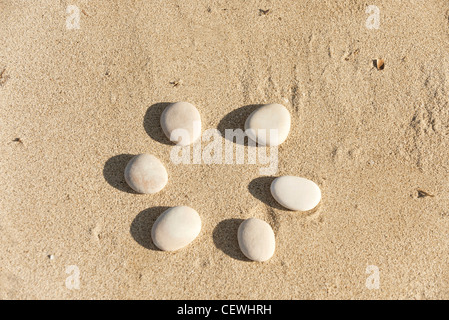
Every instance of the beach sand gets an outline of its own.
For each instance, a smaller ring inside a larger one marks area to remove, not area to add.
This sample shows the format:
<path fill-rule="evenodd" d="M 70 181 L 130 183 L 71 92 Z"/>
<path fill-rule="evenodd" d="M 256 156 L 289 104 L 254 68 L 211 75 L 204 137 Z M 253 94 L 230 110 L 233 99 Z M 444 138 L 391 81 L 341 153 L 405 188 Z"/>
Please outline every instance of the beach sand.
<path fill-rule="evenodd" d="M 449 4 L 446 0 L 306 1 L 105 1 L 5 0 L 0 2 L 0 299 L 449 299 Z M 189 101 L 201 112 L 203 129 L 230 129 L 239 127 L 258 104 L 281 103 L 292 113 L 292 128 L 286 141 L 279 148 L 278 172 L 272 177 L 260 175 L 261 164 L 174 164 L 169 155 L 174 146 L 164 137 L 158 119 L 167 102 Z M 189 205 L 201 215 L 203 226 L 199 237 L 185 249 L 171 253 L 158 251 L 151 242 L 150 231 L 155 218 L 168 207 Z M 323 198 L 316 211 L 303 213 L 281 209 L 268 190 L 274 176 L 294 175 L 311 179 L 321 187 Z M 170 181 L 162 191 L 153 195 L 137 195 L 124 183 L 123 170 L 131 156 L 144 152 L 156 155 L 166 166 Z M 257 217 L 271 224 L 276 236 L 276 254 L 266 263 L 247 261 L 237 247 L 237 228 L 242 219 Z M 380 29 L 368 29 L 366 7 L 375 4 L 380 10 Z M 66 11 L 70 4 L 80 9 L 79 29 L 67 29 L 73 11 Z M 386 68 L 377 71 L 372 62 L 378 58 L 384 59 Z M 378 288 L 369 287 L 374 275 L 379 279 Z"/>

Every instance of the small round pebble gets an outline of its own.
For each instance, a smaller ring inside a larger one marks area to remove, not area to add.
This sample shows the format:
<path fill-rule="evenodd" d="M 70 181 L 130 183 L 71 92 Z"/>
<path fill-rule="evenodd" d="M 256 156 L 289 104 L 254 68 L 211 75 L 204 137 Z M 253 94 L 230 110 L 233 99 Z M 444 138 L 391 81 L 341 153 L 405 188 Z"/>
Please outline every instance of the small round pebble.
<path fill-rule="evenodd" d="M 132 189 L 139 193 L 146 194 L 152 194 L 158 192 L 164 188 L 168 181 L 168 175 L 164 166 L 160 160 L 154 156 L 149 154 L 140 154 L 131 159 L 126 166 L 124 175 L 127 183 Z"/>
<path fill-rule="evenodd" d="M 278 146 L 286 140 L 290 130 L 291 124 L 291 117 L 289 112 L 283 105 L 277 104 L 267 104 L 262 106 L 250 114 L 245 123 L 245 130 L 249 138 L 254 141 L 263 146 Z M 269 134 L 271 129 L 277 130 L 277 136 Z"/>
<path fill-rule="evenodd" d="M 312 181 L 305 178 L 293 176 L 283 176 L 275 179 L 271 185 L 271 193 L 277 202 L 278 202 L 283 206 L 294 211 L 307 211 L 316 207 L 321 200 L 321 191 L 318 185 Z"/>
<path fill-rule="evenodd" d="M 199 112 L 195 106 L 187 102 L 177 102 L 166 107 L 161 116 L 160 123 L 165 134 L 171 141 L 180 146 L 186 146 L 195 142 L 201 136 L 201 117 Z"/>
<path fill-rule="evenodd" d="M 250 218 L 241 223 L 238 230 L 238 240 L 239 246 L 243 254 L 248 258 L 252 260 L 261 262 L 269 260 L 273 256 L 275 249 L 275 238 L 274 233 L 270 225 L 264 221 L 256 218 Z"/>
<path fill-rule="evenodd" d="M 177 206 L 164 211 L 157 219 L 152 227 L 151 236 L 154 244 L 160 249 L 164 251 L 175 251 L 186 246 L 196 238 L 200 232 L 201 228 L 201 219 L 198 213 L 193 209 L 187 206 Z"/>

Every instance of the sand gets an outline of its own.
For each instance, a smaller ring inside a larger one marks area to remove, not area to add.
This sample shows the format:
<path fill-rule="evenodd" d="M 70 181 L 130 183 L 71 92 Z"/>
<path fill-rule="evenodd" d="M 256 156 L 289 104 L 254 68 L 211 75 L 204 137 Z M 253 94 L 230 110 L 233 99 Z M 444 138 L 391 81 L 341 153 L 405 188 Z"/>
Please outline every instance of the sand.
<path fill-rule="evenodd" d="M 390 0 L 362 1 L 206 1 L 34 1 L 0 1 L 0 299 L 434 299 L 449 298 L 449 3 L 445 0 L 411 1 Z M 172 147 L 159 126 L 159 116 L 168 102 L 189 101 L 201 112 L 204 129 L 236 128 L 259 104 L 278 103 L 285 105 L 292 115 L 292 128 L 286 141 L 279 148 L 279 171 L 272 176 L 260 176 L 259 165 L 173 164 L 170 158 Z M 159 252 L 151 242 L 150 231 L 154 221 L 167 207 L 189 205 L 200 213 L 204 227 L 195 242 L 175 253 Z M 269 187 L 275 175 L 295 175 L 314 180 L 324 193 L 319 208 L 309 214 L 282 210 L 270 194 Z M 122 171 L 133 154 L 152 153 L 163 161 L 169 173 L 169 183 L 156 195 L 137 195 L 126 185 Z M 254 216 L 270 223 L 276 235 L 276 253 L 269 262 L 261 263 L 249 262 L 239 250 L 236 236 L 239 222 Z M 366 29 L 366 6 L 373 4 L 380 8 L 380 29 Z M 80 10 L 80 29 L 66 29 L 67 6 L 76 5 Z M 378 58 L 385 59 L 385 69 L 377 71 L 372 62 Z M 378 269 L 378 289 L 366 285 Z"/>

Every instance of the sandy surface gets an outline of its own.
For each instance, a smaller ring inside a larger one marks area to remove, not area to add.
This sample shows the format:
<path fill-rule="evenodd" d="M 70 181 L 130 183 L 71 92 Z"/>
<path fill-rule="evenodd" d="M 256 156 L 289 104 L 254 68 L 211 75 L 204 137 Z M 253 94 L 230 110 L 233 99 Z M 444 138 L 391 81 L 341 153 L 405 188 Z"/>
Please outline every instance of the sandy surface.
<path fill-rule="evenodd" d="M 449 4 L 446 0 L 408 1 L 393 0 L 343 1 L 175 1 L 34 1 L 4 0 L 0 2 L 0 299 L 95 299 L 104 298 L 167 299 L 264 298 L 268 299 L 363 298 L 449 298 Z M 204 128 L 237 128 L 256 104 L 283 103 L 292 114 L 292 129 L 286 142 L 279 147 L 279 175 L 298 175 L 317 181 L 324 196 L 318 210 L 306 214 L 280 209 L 268 192 L 272 178 L 259 175 L 260 165 L 173 164 L 170 159 L 171 146 L 159 127 L 159 116 L 166 103 L 182 100 L 195 104 L 200 111 Z M 148 233 L 156 217 L 167 207 L 186 204 L 199 211 L 204 225 L 199 237 L 189 247 L 171 254 L 155 250 Z M 123 169 L 131 155 L 149 152 L 162 159 L 169 173 L 169 184 L 157 195 L 134 195 L 123 179 Z M 275 229 L 276 255 L 267 264 L 246 261 L 237 247 L 236 232 L 240 220 L 251 217 L 264 219 Z M 366 29 L 366 7 L 373 3 L 381 9 L 380 30 Z M 80 7 L 80 30 L 66 29 L 67 5 Z M 380 287 L 370 291 L 366 286 L 367 266 L 379 267 Z M 374 69 L 372 59 L 385 58 L 385 70 Z M 420 189 L 434 196 L 417 197 Z M 79 270 L 79 288 L 74 284 Z"/>

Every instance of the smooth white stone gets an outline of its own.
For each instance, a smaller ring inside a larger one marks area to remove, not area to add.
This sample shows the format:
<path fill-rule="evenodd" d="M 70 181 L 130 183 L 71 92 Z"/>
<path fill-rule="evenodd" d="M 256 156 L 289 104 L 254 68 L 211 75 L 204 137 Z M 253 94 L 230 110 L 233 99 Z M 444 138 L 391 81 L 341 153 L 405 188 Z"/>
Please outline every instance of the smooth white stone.
<path fill-rule="evenodd" d="M 276 200 L 278 202 L 283 206 L 291 210 L 298 211 L 307 211 L 316 207 L 321 200 L 321 191 L 318 185 L 309 179 L 293 176 L 283 176 L 275 179 L 271 185 L 271 193 Z"/>
<path fill-rule="evenodd" d="M 148 194 L 156 193 L 164 188 L 168 181 L 168 175 L 164 166 L 160 160 L 154 156 L 149 154 L 140 154 L 131 159 L 126 166 L 124 175 L 127 183 L 132 189 L 139 193 Z"/>
<path fill-rule="evenodd" d="M 262 106 L 250 114 L 245 123 L 245 131 L 250 139 L 263 146 L 278 146 L 286 140 L 290 130 L 291 124 L 291 117 L 289 111 L 283 106 L 279 104 L 267 104 Z M 278 134 L 273 134 L 272 129 L 276 130 Z"/>
<path fill-rule="evenodd" d="M 193 241 L 198 235 L 201 229 L 201 219 L 198 213 L 192 208 L 185 206 L 177 206 L 164 211 L 157 219 L 152 228 L 151 235 L 154 244 L 160 249 L 164 251 L 174 251 L 183 248 Z"/>
<path fill-rule="evenodd" d="M 238 230 L 238 241 L 240 249 L 246 257 L 252 260 L 261 262 L 269 260 L 273 256 L 275 249 L 275 238 L 274 233 L 270 225 L 264 221 L 256 218 L 250 218 L 241 223 Z"/>
<path fill-rule="evenodd" d="M 201 117 L 199 112 L 195 106 L 187 102 L 177 102 L 166 107 L 161 116 L 160 123 L 165 134 L 171 141 L 180 146 L 186 146 L 195 142 L 201 136 Z"/>

